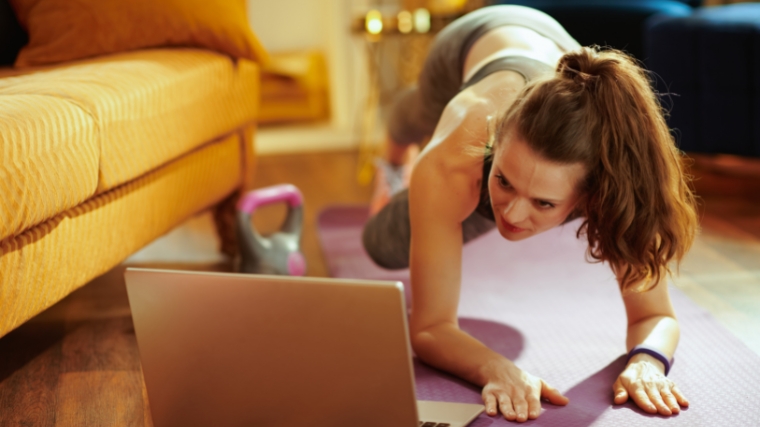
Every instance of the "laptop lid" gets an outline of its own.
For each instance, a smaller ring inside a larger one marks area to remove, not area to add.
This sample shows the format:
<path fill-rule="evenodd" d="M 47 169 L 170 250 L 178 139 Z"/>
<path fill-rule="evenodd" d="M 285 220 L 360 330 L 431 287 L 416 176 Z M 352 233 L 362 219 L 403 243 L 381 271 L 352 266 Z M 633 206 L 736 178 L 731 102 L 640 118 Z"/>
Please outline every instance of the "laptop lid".
<path fill-rule="evenodd" d="M 125 274 L 127 288 L 153 420 L 155 427 L 220 425 L 227 426 L 417 426 L 417 415 L 403 289 L 399 282 L 368 281 L 152 270 L 128 268 Z"/>

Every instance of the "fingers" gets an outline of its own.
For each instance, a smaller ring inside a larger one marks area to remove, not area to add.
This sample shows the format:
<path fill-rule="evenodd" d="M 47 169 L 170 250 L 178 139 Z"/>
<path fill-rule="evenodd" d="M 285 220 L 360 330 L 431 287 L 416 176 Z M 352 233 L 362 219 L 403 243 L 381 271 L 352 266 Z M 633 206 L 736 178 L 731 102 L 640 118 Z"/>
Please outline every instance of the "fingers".
<path fill-rule="evenodd" d="M 539 395 L 536 393 L 531 393 L 526 399 L 528 407 L 528 411 L 527 416 L 528 419 L 537 419 L 541 412 L 541 404 L 539 399 Z"/>
<path fill-rule="evenodd" d="M 669 386 L 665 385 L 660 391 L 663 400 L 666 406 L 670 409 L 671 413 L 676 414 L 680 413 L 680 407 Z"/>
<path fill-rule="evenodd" d="M 485 393 L 483 399 L 486 412 L 489 416 L 493 416 L 498 413 L 496 397 L 490 393 Z"/>
<path fill-rule="evenodd" d="M 689 403 L 683 394 L 671 380 L 659 373 L 652 373 L 649 363 L 630 363 L 613 384 L 614 400 L 615 405 L 624 403 L 630 398 L 642 409 L 651 414 L 658 414 L 668 416 L 680 413 L 682 407 L 687 407 Z"/>
<path fill-rule="evenodd" d="M 517 414 L 513 405 L 512 401 L 509 396 L 505 395 L 501 395 L 498 400 L 499 404 L 499 408 L 501 412 L 506 419 L 510 421 L 515 421 L 517 418 Z"/>
<path fill-rule="evenodd" d="M 650 400 L 645 388 L 641 385 L 636 385 L 633 392 L 629 391 L 629 395 L 640 408 L 649 413 L 653 414 L 657 414 L 657 409 L 655 405 Z"/>
<path fill-rule="evenodd" d="M 613 387 L 615 394 L 615 403 L 620 404 L 625 402 L 622 395 L 630 393 L 630 396 L 639 407 L 650 414 L 658 414 L 668 416 L 680 413 L 681 406 L 687 406 L 688 402 L 677 387 L 671 383 L 667 384 L 650 383 L 646 384 L 639 382 L 634 383 L 629 386 L 633 391 L 626 391 L 621 381 L 617 381 Z M 687 405 L 681 405 L 681 397 Z"/>
<path fill-rule="evenodd" d="M 558 390 L 546 383 L 545 381 L 541 380 L 541 396 L 547 400 L 551 403 L 555 405 L 563 406 L 569 404 L 569 399 L 561 394 Z"/>
<path fill-rule="evenodd" d="M 516 421 L 521 422 L 525 422 L 528 418 L 528 404 L 524 396 L 518 395 L 519 396 L 514 396 L 512 402 L 514 409 L 516 413 Z"/>
<path fill-rule="evenodd" d="M 528 420 L 537 419 L 541 413 L 541 397 L 545 398 L 550 402 L 557 405 L 565 405 L 570 401 L 557 390 L 538 378 L 518 370 L 516 375 L 518 382 L 508 378 L 500 384 L 496 382 L 488 382 L 483 389 L 482 396 L 487 414 L 493 416 L 501 412 L 506 420 L 511 421 L 524 422 Z"/>
<path fill-rule="evenodd" d="M 484 402 L 487 414 L 493 416 L 500 411 L 507 420 L 512 421 L 524 422 L 528 420 L 537 418 L 540 414 L 540 402 L 537 396 L 530 396 L 527 398 L 520 396 L 514 396 L 511 398 L 505 394 L 497 396 L 492 393 L 484 394 Z"/>
<path fill-rule="evenodd" d="M 652 403 L 654 404 L 659 414 L 667 416 L 672 415 L 671 409 L 667 406 L 663 400 L 660 388 L 655 384 L 649 384 L 646 388 L 647 395 Z"/>
<path fill-rule="evenodd" d="M 674 383 L 671 387 L 671 390 L 677 401 L 679 405 L 683 407 L 687 407 L 689 406 L 689 402 L 680 390 Z"/>
<path fill-rule="evenodd" d="M 619 377 L 618 380 L 613 384 L 614 402 L 616 404 L 623 404 L 629 399 L 628 392 Z"/>
<path fill-rule="evenodd" d="M 513 407 L 513 405 L 510 399 L 507 395 L 503 394 L 497 397 L 494 393 L 488 393 L 484 395 L 484 402 L 487 414 L 494 417 L 500 410 L 507 420 L 513 421 L 517 419 L 517 415 Z"/>

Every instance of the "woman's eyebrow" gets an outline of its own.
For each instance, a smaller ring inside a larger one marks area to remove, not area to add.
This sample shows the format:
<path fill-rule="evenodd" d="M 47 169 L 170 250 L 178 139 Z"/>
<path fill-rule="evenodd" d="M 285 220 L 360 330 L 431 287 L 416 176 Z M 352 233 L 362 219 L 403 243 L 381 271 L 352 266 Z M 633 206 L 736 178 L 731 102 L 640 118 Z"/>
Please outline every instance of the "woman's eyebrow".
<path fill-rule="evenodd" d="M 545 202 L 548 202 L 552 204 L 559 204 L 564 201 L 560 199 L 555 199 L 550 197 L 530 196 L 531 199 L 537 200 Z M 505 181 L 509 183 L 514 187 L 513 182 L 507 176 L 498 166 L 494 165 L 495 171 L 496 169 L 496 174 L 501 175 Z"/>

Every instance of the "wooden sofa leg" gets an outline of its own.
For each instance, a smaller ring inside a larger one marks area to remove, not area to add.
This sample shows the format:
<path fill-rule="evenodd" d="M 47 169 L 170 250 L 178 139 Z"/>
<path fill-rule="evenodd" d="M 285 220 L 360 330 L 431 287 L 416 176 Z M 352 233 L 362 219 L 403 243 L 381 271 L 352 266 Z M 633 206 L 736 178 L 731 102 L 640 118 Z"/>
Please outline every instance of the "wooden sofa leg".
<path fill-rule="evenodd" d="M 217 233 L 220 239 L 221 245 L 220 251 L 234 260 L 239 253 L 239 248 L 237 240 L 236 215 L 236 204 L 241 194 L 238 189 L 217 205 L 214 209 L 213 215 Z"/>

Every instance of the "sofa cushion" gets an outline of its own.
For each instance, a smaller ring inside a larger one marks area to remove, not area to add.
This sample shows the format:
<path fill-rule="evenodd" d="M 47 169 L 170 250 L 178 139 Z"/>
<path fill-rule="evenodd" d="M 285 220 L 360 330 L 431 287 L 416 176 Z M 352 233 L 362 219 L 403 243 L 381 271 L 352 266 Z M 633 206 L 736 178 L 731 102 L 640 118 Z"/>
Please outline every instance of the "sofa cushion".
<path fill-rule="evenodd" d="M 0 241 L 23 231 L 83 202 L 96 191 L 98 179 L 99 147 L 96 138 L 94 119 L 78 106 L 58 97 L 35 94 L 0 95 Z"/>
<path fill-rule="evenodd" d="M 0 337 L 19 325 L 55 303 L 75 289 L 107 271 L 140 248 L 185 220 L 192 215 L 221 201 L 240 185 L 241 171 L 241 136 L 248 132 L 236 132 L 197 150 L 123 186 L 93 198 L 15 237 L 0 242 Z"/>
<path fill-rule="evenodd" d="M 137 49 L 167 46 L 189 46 L 209 49 L 224 53 L 236 58 L 265 61 L 268 54 L 251 30 L 247 17 L 246 0 L 10 0 L 21 23 L 29 34 L 29 44 L 20 51 L 16 63 L 16 67 L 23 67 L 56 63 Z"/>
<path fill-rule="evenodd" d="M 157 49 L 119 54 L 11 76 L 19 71 L 7 70 L 4 78 L 0 72 L 0 112 L 2 116 L 0 150 L 0 173 L 6 174 L 16 188 L 8 194 L 25 194 L 10 201 L 3 190 L 0 215 L 3 219 L 0 239 L 41 222 L 91 196 L 121 185 L 195 149 L 209 141 L 255 121 L 258 107 L 258 65 L 248 60 L 234 61 L 222 54 L 196 49 Z M 62 182 L 62 177 L 82 176 L 87 185 L 75 186 Z M 27 110 L 21 110 L 7 101 L 19 98 L 30 99 Z M 36 100 L 44 101 L 46 116 L 39 116 Z M 36 146 L 58 150 L 52 156 Z"/>

